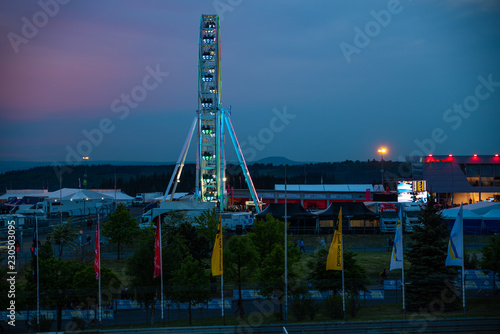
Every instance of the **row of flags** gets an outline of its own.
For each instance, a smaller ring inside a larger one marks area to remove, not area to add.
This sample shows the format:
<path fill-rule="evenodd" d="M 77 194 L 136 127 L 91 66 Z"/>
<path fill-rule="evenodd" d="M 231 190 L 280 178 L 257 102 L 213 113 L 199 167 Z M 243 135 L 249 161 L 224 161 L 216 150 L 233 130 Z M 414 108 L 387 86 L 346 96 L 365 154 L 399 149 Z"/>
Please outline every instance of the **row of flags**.
<path fill-rule="evenodd" d="M 445 266 L 462 266 L 462 275 L 464 275 L 463 246 L 463 207 L 461 205 L 458 215 L 451 232 L 448 247 L 448 251 Z M 342 209 L 340 209 L 335 232 L 329 250 L 326 263 L 326 270 L 342 270 L 342 275 L 343 307 L 345 316 L 345 296 L 343 254 L 342 225 Z M 391 254 L 390 271 L 398 269 L 402 269 L 402 278 L 403 310 L 405 310 L 405 306 L 403 252 L 403 241 L 402 210 L 399 210 L 398 222 L 396 227 L 394 240 Z M 222 223 L 220 218 L 219 222 L 211 259 L 211 268 L 212 276 L 221 276 L 221 286 L 223 283 L 223 246 Z M 154 268 L 153 279 L 161 275 L 161 229 L 160 218 L 158 218 L 157 226 L 155 236 L 155 245 Z M 98 221 L 96 231 L 96 277 L 99 277 L 98 271 L 99 263 L 97 259 L 99 254 L 98 237 Z M 464 290 L 464 280 L 462 276 L 462 284 Z M 464 308 L 465 311 L 465 298 L 463 298 Z"/>
<path fill-rule="evenodd" d="M 464 269 L 464 256 L 463 233 L 463 204 L 460 209 L 451 232 L 448 245 L 447 256 L 445 266 L 462 266 L 462 283 L 463 307 L 465 313 L 465 292 Z M 343 250 L 342 237 L 342 209 L 340 209 L 335 232 L 329 250 L 326 263 L 326 270 L 342 270 L 342 284 L 343 296 L 345 295 L 344 286 Z M 402 270 L 402 280 L 403 310 L 405 310 L 405 291 L 403 257 L 403 241 L 402 210 L 399 210 L 398 222 L 396 227 L 394 240 L 391 255 L 390 267 L 389 271 L 400 269 Z M 344 300 L 344 315 L 345 313 L 345 298 Z"/>
<path fill-rule="evenodd" d="M 463 266 L 464 263 L 463 258 L 464 247 L 463 249 L 463 206 L 461 205 L 460 209 L 451 232 L 448 247 L 447 256 L 445 266 Z M 342 212 L 340 209 L 336 229 L 330 246 L 326 264 L 326 270 L 343 270 L 342 237 Z M 390 267 L 390 271 L 398 269 L 403 269 L 403 239 L 402 210 L 399 210 L 399 215 L 392 249 Z"/>

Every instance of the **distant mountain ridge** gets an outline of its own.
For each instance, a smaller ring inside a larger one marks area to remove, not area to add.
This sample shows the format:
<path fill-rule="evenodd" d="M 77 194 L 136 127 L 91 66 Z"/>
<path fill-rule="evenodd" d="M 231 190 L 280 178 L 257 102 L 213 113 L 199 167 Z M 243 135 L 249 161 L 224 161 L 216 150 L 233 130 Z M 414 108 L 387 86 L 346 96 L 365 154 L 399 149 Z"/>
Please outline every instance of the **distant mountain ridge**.
<path fill-rule="evenodd" d="M 247 160 L 247 164 L 252 164 L 256 163 L 263 164 L 271 164 L 275 166 L 284 165 L 298 165 L 308 163 L 310 162 L 299 162 L 288 159 L 284 157 L 276 156 L 272 156 L 270 157 L 263 158 L 261 159 L 256 161 L 248 162 Z"/>
<path fill-rule="evenodd" d="M 0 173 L 8 172 L 9 171 L 24 170 L 36 167 L 50 166 L 55 162 L 44 161 L 46 162 L 34 161 L 0 161 Z M 162 165 L 175 165 L 177 161 L 165 161 L 161 162 L 155 161 L 93 161 L 89 160 L 88 165 L 107 165 L 126 166 L 149 165 L 153 166 Z M 282 157 L 274 156 L 261 159 L 257 161 L 247 162 L 248 166 L 255 163 L 264 164 L 271 164 L 276 166 L 283 165 L 298 165 L 310 162 L 298 162 Z M 185 164 L 194 164 L 194 161 L 186 161 Z M 238 164 L 238 161 L 228 161 L 228 163 Z M 56 162 L 64 166 L 66 163 L 61 161 L 62 162 Z M 83 160 L 81 164 L 83 166 Z"/>

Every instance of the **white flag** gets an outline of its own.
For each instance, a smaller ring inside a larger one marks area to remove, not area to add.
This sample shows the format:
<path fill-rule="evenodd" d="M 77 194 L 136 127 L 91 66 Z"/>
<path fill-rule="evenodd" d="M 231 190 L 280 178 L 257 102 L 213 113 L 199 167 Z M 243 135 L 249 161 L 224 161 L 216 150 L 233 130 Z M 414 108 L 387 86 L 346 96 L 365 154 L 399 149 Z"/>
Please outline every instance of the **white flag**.
<path fill-rule="evenodd" d="M 403 269 L 403 249 L 402 234 L 403 230 L 402 223 L 402 208 L 399 208 L 399 212 L 398 221 L 396 229 L 395 234 L 392 250 L 390 267 L 390 271 L 397 269 Z"/>
<path fill-rule="evenodd" d="M 448 245 L 448 254 L 446 260 L 446 266 L 463 266 L 463 255 L 464 251 L 463 246 L 463 206 L 461 205 L 456 219 L 450 235 L 450 239 Z"/>

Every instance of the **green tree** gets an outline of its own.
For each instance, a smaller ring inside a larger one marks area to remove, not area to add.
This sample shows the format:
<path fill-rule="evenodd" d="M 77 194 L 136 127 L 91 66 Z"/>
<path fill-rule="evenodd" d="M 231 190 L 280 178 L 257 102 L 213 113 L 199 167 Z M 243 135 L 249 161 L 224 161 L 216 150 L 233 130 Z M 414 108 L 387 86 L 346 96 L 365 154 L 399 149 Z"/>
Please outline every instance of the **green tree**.
<path fill-rule="evenodd" d="M 39 267 L 40 301 L 41 306 L 46 309 L 56 308 L 57 312 L 57 330 L 61 331 L 61 322 L 62 310 L 65 305 L 76 301 L 75 293 L 73 285 L 73 279 L 76 273 L 83 269 L 85 265 L 75 261 L 65 261 L 61 259 L 51 256 L 45 259 L 41 257 L 39 259 Z M 26 271 L 26 283 L 25 290 L 30 292 L 30 304 L 34 307 L 36 300 L 36 293 L 37 289 L 36 282 L 33 278 L 32 270 Z"/>
<path fill-rule="evenodd" d="M 117 259 L 120 260 L 121 244 L 130 244 L 140 231 L 138 221 L 131 216 L 124 204 L 119 204 L 115 212 L 110 215 L 109 221 L 102 224 L 102 236 L 109 238 L 110 242 L 117 245 Z"/>
<path fill-rule="evenodd" d="M 205 237 L 213 243 L 214 242 L 217 231 L 219 220 L 217 217 L 216 208 L 202 212 L 200 216 L 194 218 L 197 231 L 201 236 Z"/>
<path fill-rule="evenodd" d="M 162 215 L 162 231 L 163 231 L 168 227 L 174 227 L 180 224 L 180 223 L 188 221 L 188 218 L 185 212 L 181 211 L 168 211 L 166 214 Z"/>
<path fill-rule="evenodd" d="M 160 278 L 153 279 L 154 267 L 154 231 L 150 231 L 139 241 L 139 245 L 134 254 L 127 262 L 127 274 L 130 278 L 130 284 L 134 291 L 135 299 L 147 309 L 152 305 L 158 287 L 160 287 Z M 163 263 L 164 275 L 167 274 L 165 270 L 168 258 L 165 252 L 165 248 L 162 248 L 163 252 L 162 257 Z M 164 244 L 163 239 L 161 244 Z"/>
<path fill-rule="evenodd" d="M 443 223 L 443 218 L 435 205 L 435 201 L 433 197 L 429 197 L 426 206 L 421 209 L 419 216 L 419 221 L 422 226 L 416 226 L 409 242 L 406 243 L 404 252 L 405 258 L 411 265 L 405 272 L 407 286 L 406 291 L 406 296 L 407 310 L 412 311 L 417 311 L 423 309 L 427 309 L 435 298 L 439 298 L 446 291 L 448 296 L 452 293 L 449 288 L 453 286 L 448 282 L 451 277 L 451 273 L 456 270 L 445 266 L 445 262 L 447 255 L 447 248 L 450 232 L 446 224 Z M 458 307 L 458 299 L 454 298 L 454 302 L 445 304 L 445 310 L 452 310 Z"/>
<path fill-rule="evenodd" d="M 194 226 L 188 220 L 186 216 L 183 212 L 170 212 L 162 217 L 162 261 L 164 288 L 165 295 L 169 298 L 173 298 L 174 295 L 178 296 L 168 282 L 173 279 L 173 273 L 181 269 L 181 264 L 187 261 L 188 256 L 194 259 L 201 270 L 205 270 L 209 267 L 201 261 L 207 258 L 210 253 L 209 240 L 205 237 L 200 235 Z M 154 302 L 155 298 L 159 298 L 160 277 L 153 279 L 154 265 L 154 245 L 155 231 L 152 229 L 145 232 L 134 255 L 128 260 L 127 267 L 127 272 L 131 279 L 131 286 L 133 287 L 136 300 L 144 305 L 148 309 Z"/>
<path fill-rule="evenodd" d="M 39 252 L 40 259 L 47 259 L 54 256 L 52 244 L 51 244 L 50 240 L 47 240 L 40 248 L 40 254 Z"/>
<path fill-rule="evenodd" d="M 76 248 L 76 241 L 79 235 L 78 231 L 76 229 L 73 225 L 71 220 L 68 221 L 61 224 L 52 226 L 52 230 L 48 239 L 54 245 L 58 246 L 59 250 L 59 258 L 63 257 L 62 256 L 64 247 L 68 246 L 72 248 Z"/>
<path fill-rule="evenodd" d="M 342 290 L 342 271 L 338 270 L 326 270 L 326 262 L 328 254 L 328 248 L 321 248 L 314 253 L 312 257 L 307 263 L 308 271 L 307 278 L 310 282 L 313 288 L 323 291 L 331 291 L 335 294 Z M 361 291 L 367 291 L 366 287 L 369 283 L 365 268 L 358 264 L 356 259 L 357 253 L 345 249 L 343 250 L 344 268 L 344 282 L 345 290 L 353 294 L 357 294 Z"/>
<path fill-rule="evenodd" d="M 89 265 L 81 269 L 81 270 L 74 274 L 73 281 L 73 287 L 78 290 L 76 295 L 80 297 L 80 301 L 85 301 L 89 305 L 89 300 L 87 297 L 94 294 L 95 298 L 90 299 L 97 301 L 98 289 L 98 281 L 96 278 L 95 270 L 93 265 Z M 109 268 L 101 266 L 101 290 L 105 289 L 114 291 L 117 293 L 122 284 L 116 274 Z M 101 295 L 102 302 L 107 302 L 112 301 L 112 294 L 106 293 Z"/>
<path fill-rule="evenodd" d="M 199 261 L 209 257 L 211 251 L 210 246 L 210 240 L 206 237 L 200 234 L 195 226 L 188 220 L 184 213 L 175 216 L 179 219 L 174 222 L 171 215 L 165 216 L 165 221 L 162 225 L 162 239 L 169 251 L 177 252 L 179 251 L 186 256 L 189 252 L 193 257 L 193 258 Z"/>
<path fill-rule="evenodd" d="M 174 301 L 180 303 L 188 303 L 189 321 L 190 326 L 192 323 L 192 306 L 193 306 L 199 303 L 207 303 L 210 299 L 210 275 L 206 269 L 203 269 L 198 261 L 188 254 L 181 264 L 180 268 L 174 271 L 171 278 L 170 283 L 172 286 L 171 296 Z"/>
<path fill-rule="evenodd" d="M 500 236 L 490 236 L 487 245 L 483 246 L 482 252 L 483 256 L 480 262 L 482 269 L 486 271 L 493 271 L 495 274 L 500 273 Z"/>
<path fill-rule="evenodd" d="M 249 281 L 253 272 L 257 266 L 259 257 L 251 239 L 246 236 L 232 236 L 224 249 L 224 276 L 227 281 L 237 282 L 239 294 L 238 307 L 240 318 L 243 319 L 244 312 L 242 300 L 242 282 Z"/>
<path fill-rule="evenodd" d="M 280 318 L 283 319 L 283 305 L 282 305 L 284 294 L 284 270 L 285 266 L 284 255 L 284 222 L 274 218 L 270 215 L 267 215 L 265 220 L 257 220 L 254 224 L 254 232 L 247 234 L 254 244 L 259 257 L 259 267 L 254 271 L 253 280 L 257 282 L 259 292 L 267 298 L 279 300 L 280 308 Z M 298 276 L 298 273 L 292 269 L 299 260 L 302 252 L 290 241 L 288 241 L 287 250 L 287 262 L 288 280 L 291 284 Z M 288 285 L 289 291 L 292 284 Z"/>
<path fill-rule="evenodd" d="M 74 274 L 73 281 L 73 286 L 75 290 L 74 297 L 75 295 L 75 303 L 79 303 L 80 308 L 93 306 L 97 311 L 99 301 L 98 297 L 99 289 L 98 281 L 96 278 L 95 270 L 93 265 L 89 265 L 81 269 L 81 270 Z M 121 282 L 114 272 L 110 269 L 106 267 L 101 267 L 101 300 L 102 306 L 107 303 L 111 303 L 113 299 L 113 293 L 118 294 L 121 286 Z M 98 313 L 94 312 L 94 320 L 97 321 Z M 85 328 L 73 328 L 73 330 L 79 329 L 82 330 Z"/>

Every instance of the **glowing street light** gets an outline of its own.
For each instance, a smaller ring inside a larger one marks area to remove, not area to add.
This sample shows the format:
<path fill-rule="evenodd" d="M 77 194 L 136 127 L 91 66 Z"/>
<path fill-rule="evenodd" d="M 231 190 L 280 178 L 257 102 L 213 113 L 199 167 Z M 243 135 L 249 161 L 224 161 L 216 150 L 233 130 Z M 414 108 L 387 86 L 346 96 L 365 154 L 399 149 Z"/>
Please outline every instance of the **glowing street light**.
<path fill-rule="evenodd" d="M 381 155 L 381 156 L 386 153 L 387 153 L 387 149 L 385 147 L 381 147 L 383 148 L 378 149 L 378 151 Z"/>
<path fill-rule="evenodd" d="M 381 171 L 381 177 L 382 187 L 384 190 L 384 175 L 383 158 L 383 154 L 386 154 L 388 152 L 387 148 L 383 147 L 382 147 L 378 149 L 378 153 L 380 153 L 381 159 L 381 168 L 380 173 Z"/>
<path fill-rule="evenodd" d="M 87 160 L 89 160 L 89 157 L 87 156 L 82 157 L 83 161 L 84 159 L 85 164 L 85 168 L 83 184 L 85 189 L 87 189 L 87 170 L 86 172 L 87 164 Z"/>

